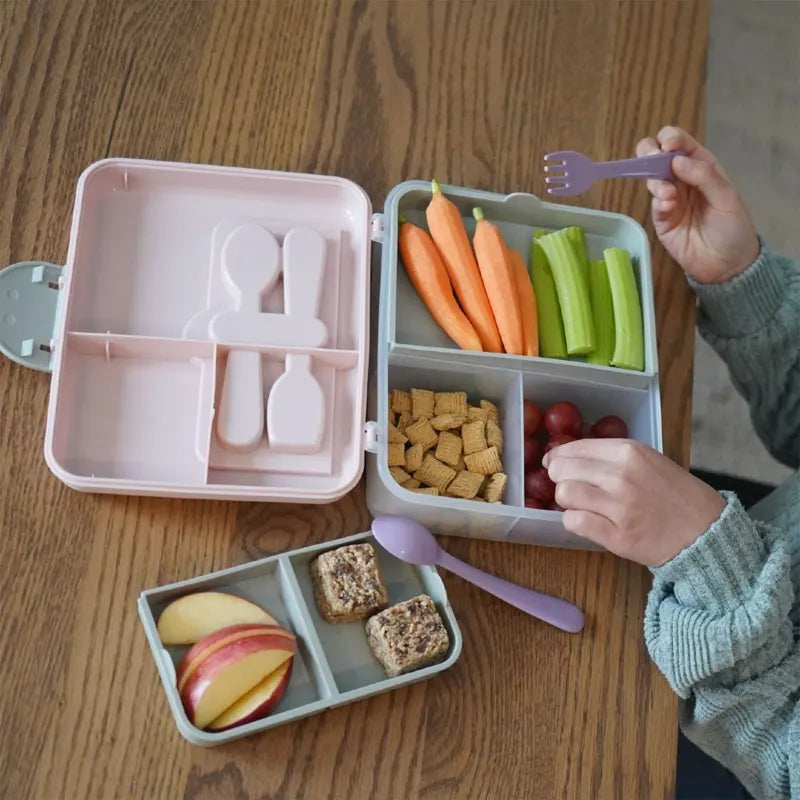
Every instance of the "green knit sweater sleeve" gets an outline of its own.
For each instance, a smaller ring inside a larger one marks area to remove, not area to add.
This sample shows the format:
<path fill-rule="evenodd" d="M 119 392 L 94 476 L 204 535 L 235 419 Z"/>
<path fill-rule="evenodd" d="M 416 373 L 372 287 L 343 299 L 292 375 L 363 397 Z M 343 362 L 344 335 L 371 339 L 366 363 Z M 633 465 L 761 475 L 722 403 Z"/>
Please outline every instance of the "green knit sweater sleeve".
<path fill-rule="evenodd" d="M 755 798 L 800 798 L 800 647 L 795 639 L 791 617 L 795 596 L 791 573 L 792 550 L 785 532 L 750 518 L 734 495 L 726 495 L 726 507 L 718 520 L 695 542 L 662 567 L 653 570 L 654 582 L 645 613 L 645 638 L 650 655 L 681 698 L 682 729 L 691 740 L 731 770 Z"/>
<path fill-rule="evenodd" d="M 727 283 L 704 285 L 689 281 L 700 301 L 698 323 L 700 332 L 727 363 L 735 386 L 749 404 L 755 428 L 762 441 L 777 459 L 794 468 L 800 467 L 800 263 L 772 253 L 762 243 L 757 260 L 744 272 Z"/>

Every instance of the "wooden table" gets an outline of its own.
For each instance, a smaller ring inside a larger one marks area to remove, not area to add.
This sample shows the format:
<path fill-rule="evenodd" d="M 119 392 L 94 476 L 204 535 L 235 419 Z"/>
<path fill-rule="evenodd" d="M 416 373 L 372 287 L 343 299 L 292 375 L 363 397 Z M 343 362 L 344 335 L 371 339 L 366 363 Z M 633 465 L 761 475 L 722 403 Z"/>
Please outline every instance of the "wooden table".
<path fill-rule="evenodd" d="M 62 486 L 47 470 L 41 453 L 49 379 L 0 359 L 0 674 L 0 798 L 61 798 L 468 798 L 666 798 L 673 794 L 677 728 L 675 698 L 646 656 L 640 627 L 648 573 L 609 556 L 459 540 L 446 542 L 453 552 L 508 578 L 574 599 L 588 611 L 588 628 L 578 637 L 557 633 L 455 579 L 445 579 L 464 634 L 464 654 L 453 669 L 433 681 L 342 708 L 211 752 L 185 744 L 174 728 L 134 607 L 139 590 L 368 527 L 363 487 L 325 508 L 81 495 Z M 0 264 L 34 257 L 64 263 L 76 178 L 86 165 L 105 156 L 129 156 L 337 174 L 362 184 L 379 210 L 389 188 L 406 178 L 436 176 L 448 182 L 499 191 L 543 191 L 540 158 L 547 151 L 572 147 L 602 158 L 629 154 L 638 138 L 671 121 L 701 132 L 707 11 L 704 4 L 669 2 L 314 2 L 157 2 L 64 0 L 36 3 L 0 2 Z M 666 452 L 684 464 L 688 456 L 693 306 L 678 269 L 654 247 Z M 635 182 L 611 182 L 595 186 L 580 202 L 648 219 L 646 188 Z"/>

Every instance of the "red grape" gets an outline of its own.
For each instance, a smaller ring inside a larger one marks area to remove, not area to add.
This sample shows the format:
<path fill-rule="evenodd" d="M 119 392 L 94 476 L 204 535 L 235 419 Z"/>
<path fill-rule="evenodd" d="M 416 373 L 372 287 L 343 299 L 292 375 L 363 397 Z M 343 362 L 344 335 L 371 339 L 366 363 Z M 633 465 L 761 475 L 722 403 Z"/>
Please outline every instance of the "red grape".
<path fill-rule="evenodd" d="M 566 434 L 555 434 L 548 441 L 544 448 L 544 453 L 547 453 L 554 448 L 559 446 L 577 440 L 573 436 Z"/>
<path fill-rule="evenodd" d="M 529 400 L 524 400 L 523 404 L 524 416 L 524 436 L 529 437 L 535 435 L 541 426 L 542 414 L 541 408 L 534 402 Z"/>
<path fill-rule="evenodd" d="M 602 418 L 595 422 L 591 429 L 593 435 L 597 438 L 628 438 L 629 434 L 627 426 L 625 422 L 617 416 L 613 415 L 609 415 Z"/>
<path fill-rule="evenodd" d="M 578 408 L 570 402 L 563 401 L 551 405 L 546 411 L 544 415 L 544 424 L 547 431 L 551 436 L 557 434 L 567 434 L 576 438 L 580 436 L 582 431 L 583 421 L 582 416 Z"/>
<path fill-rule="evenodd" d="M 524 465 L 526 470 L 539 465 L 541 457 L 540 446 L 536 439 L 532 437 L 527 437 L 524 442 Z"/>
<path fill-rule="evenodd" d="M 547 507 L 539 501 L 532 498 L 525 498 L 525 505 L 527 508 L 531 508 L 543 510 Z"/>
<path fill-rule="evenodd" d="M 550 478 L 545 468 L 541 467 L 533 471 L 527 473 L 525 477 L 525 492 L 526 496 L 547 504 L 552 503 L 554 499 L 555 489 L 555 485 Z"/>

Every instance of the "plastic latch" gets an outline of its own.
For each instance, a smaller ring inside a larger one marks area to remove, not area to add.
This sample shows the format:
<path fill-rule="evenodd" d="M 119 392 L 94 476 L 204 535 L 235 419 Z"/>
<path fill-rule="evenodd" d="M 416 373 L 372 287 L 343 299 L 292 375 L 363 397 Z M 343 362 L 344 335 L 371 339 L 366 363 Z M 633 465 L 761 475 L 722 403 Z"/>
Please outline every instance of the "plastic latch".
<path fill-rule="evenodd" d="M 378 243 L 383 243 L 384 231 L 384 215 L 380 213 L 376 213 L 372 215 L 371 222 L 371 241 Z"/>
<path fill-rule="evenodd" d="M 378 453 L 380 448 L 379 443 L 379 431 L 380 429 L 378 423 L 374 421 L 366 421 L 364 428 L 364 446 L 366 451 L 370 453 Z"/>
<path fill-rule="evenodd" d="M 16 363 L 42 371 L 51 371 L 55 345 L 54 335 L 63 279 L 61 266 L 44 262 L 19 262 L 0 271 L 0 351 Z"/>

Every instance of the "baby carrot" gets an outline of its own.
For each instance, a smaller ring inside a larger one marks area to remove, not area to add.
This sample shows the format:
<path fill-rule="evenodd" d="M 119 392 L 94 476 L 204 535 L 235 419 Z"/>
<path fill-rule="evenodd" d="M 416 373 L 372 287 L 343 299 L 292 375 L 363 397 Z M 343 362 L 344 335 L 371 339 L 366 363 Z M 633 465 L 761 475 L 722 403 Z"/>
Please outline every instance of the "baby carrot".
<path fill-rule="evenodd" d="M 524 354 L 528 356 L 539 356 L 538 316 L 534 289 L 522 256 L 516 249 L 508 248 L 508 255 L 514 276 L 517 295 L 519 303 L 522 322 L 524 349 Z"/>
<path fill-rule="evenodd" d="M 505 243 L 497 226 L 485 219 L 482 209 L 476 207 L 472 213 L 478 223 L 472 240 L 480 272 L 505 350 L 511 354 L 520 355 L 524 354 L 524 345 L 521 314 L 517 296 L 516 283 Z"/>
<path fill-rule="evenodd" d="M 431 237 L 425 230 L 406 221 L 401 214 L 398 238 L 401 258 L 411 281 L 420 297 L 435 320 L 448 336 L 462 349 L 482 351 L 481 342 L 473 327 L 456 302 L 447 273 L 438 251 Z"/>
<path fill-rule="evenodd" d="M 432 180 L 432 198 L 426 210 L 426 216 L 430 233 L 442 258 L 456 296 L 465 314 L 479 336 L 484 350 L 498 353 L 503 351 L 502 342 L 487 294 L 459 210 L 442 192 L 438 181 Z"/>

